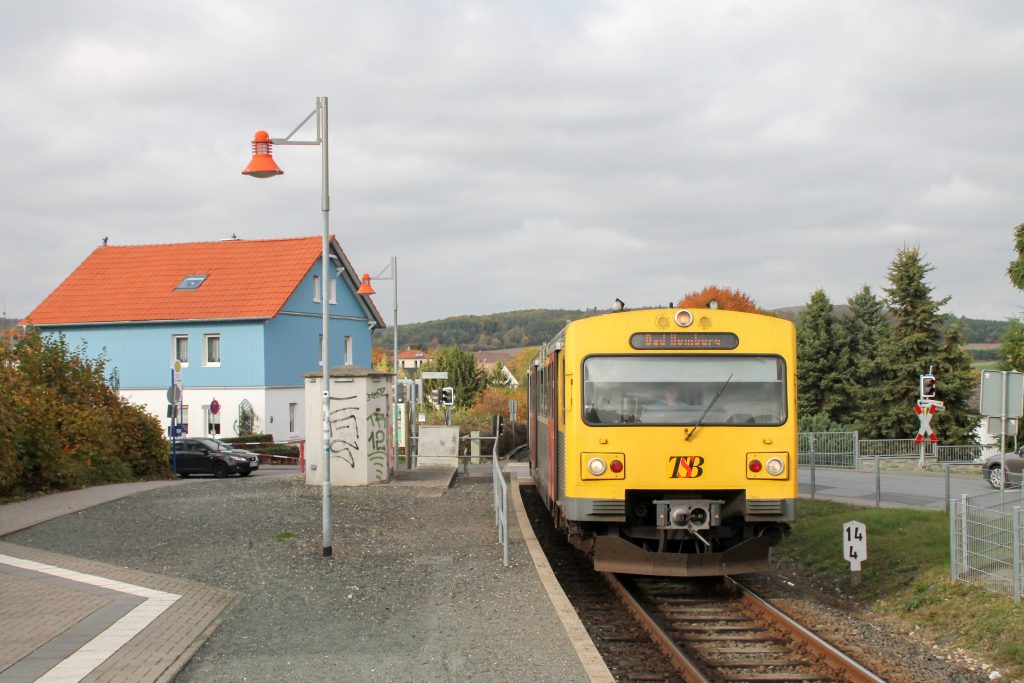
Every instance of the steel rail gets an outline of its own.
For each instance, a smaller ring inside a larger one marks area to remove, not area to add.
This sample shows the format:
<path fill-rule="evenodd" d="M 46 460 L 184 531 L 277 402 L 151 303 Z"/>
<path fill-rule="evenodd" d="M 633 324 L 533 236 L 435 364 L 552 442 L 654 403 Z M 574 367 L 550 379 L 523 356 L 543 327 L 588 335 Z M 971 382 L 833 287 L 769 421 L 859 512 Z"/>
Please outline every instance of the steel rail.
<path fill-rule="evenodd" d="M 853 659 L 798 623 L 786 614 L 757 595 L 731 577 L 722 577 L 739 592 L 744 602 L 759 611 L 767 618 L 783 627 L 797 640 L 804 644 L 811 653 L 820 657 L 829 665 L 841 671 L 848 676 L 849 683 L 885 683 L 885 681 Z"/>
<path fill-rule="evenodd" d="M 630 592 L 619 580 L 615 574 L 607 572 L 600 573 L 610 586 L 618 595 L 639 625 L 643 628 L 683 675 L 685 680 L 689 683 L 710 683 L 710 681 L 691 659 L 683 652 L 675 642 L 653 619 Z"/>

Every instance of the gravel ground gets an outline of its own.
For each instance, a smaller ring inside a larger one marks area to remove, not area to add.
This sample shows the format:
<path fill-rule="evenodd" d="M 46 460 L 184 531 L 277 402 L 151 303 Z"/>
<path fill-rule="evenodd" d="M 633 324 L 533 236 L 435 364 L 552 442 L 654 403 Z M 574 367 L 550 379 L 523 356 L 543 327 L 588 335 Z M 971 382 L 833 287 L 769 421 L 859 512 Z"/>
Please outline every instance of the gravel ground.
<path fill-rule="evenodd" d="M 587 678 L 539 582 L 522 542 L 512 544 L 513 567 L 503 568 L 494 524 L 490 479 L 458 478 L 450 490 L 389 486 L 336 489 L 333 496 L 334 558 L 322 558 L 320 488 L 305 486 L 296 476 L 201 481 L 147 492 L 48 522 L 5 538 L 9 542 L 187 579 L 236 591 L 242 595 L 223 622 L 176 680 L 180 681 L 583 681 Z"/>

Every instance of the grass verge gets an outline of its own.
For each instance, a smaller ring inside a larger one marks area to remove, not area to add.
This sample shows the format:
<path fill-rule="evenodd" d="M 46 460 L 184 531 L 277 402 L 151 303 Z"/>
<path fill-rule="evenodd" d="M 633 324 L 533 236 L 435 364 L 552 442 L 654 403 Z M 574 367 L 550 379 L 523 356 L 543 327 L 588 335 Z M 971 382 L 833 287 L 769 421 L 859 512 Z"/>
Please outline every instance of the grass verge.
<path fill-rule="evenodd" d="M 987 658 L 1013 680 L 1020 680 L 1024 673 L 1024 644 L 1019 636 L 1024 630 L 1024 605 L 980 587 L 950 581 L 948 514 L 942 512 L 901 509 L 868 509 L 827 501 L 800 500 L 798 519 L 789 538 L 773 550 L 773 557 L 783 565 L 796 568 L 829 594 L 843 593 L 875 613 L 898 618 L 929 631 L 937 642 L 967 649 Z M 868 557 L 862 566 L 862 583 L 852 587 L 849 564 L 842 557 L 842 525 L 851 519 L 864 523 L 867 530 Z"/>

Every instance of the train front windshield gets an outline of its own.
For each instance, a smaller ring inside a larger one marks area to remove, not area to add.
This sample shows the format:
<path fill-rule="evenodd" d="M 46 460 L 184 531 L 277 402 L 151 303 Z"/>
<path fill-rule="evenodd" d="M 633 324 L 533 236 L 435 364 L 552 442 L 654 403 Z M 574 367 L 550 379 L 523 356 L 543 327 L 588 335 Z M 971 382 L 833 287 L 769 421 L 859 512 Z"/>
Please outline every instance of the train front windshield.
<path fill-rule="evenodd" d="M 776 356 L 595 356 L 587 358 L 583 365 L 583 419 L 589 425 L 693 425 L 699 422 L 704 425 L 782 425 L 786 420 L 786 371 L 784 359 Z"/>

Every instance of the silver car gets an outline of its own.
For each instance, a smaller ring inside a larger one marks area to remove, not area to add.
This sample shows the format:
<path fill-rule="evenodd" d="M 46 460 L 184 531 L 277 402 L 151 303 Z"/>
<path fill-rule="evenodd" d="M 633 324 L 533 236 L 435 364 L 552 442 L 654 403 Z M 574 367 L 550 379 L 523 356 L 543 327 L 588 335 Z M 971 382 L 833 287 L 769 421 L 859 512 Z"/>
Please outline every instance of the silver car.
<path fill-rule="evenodd" d="M 1006 477 L 1006 487 L 1012 487 L 1020 486 L 1022 474 L 1024 467 L 1024 446 L 1020 446 L 1017 450 L 1005 453 L 1005 455 L 999 454 L 992 455 L 985 458 L 982 464 L 982 475 L 994 489 L 1000 489 L 1003 485 L 1003 474 L 1002 465 L 1005 456 Z"/>

